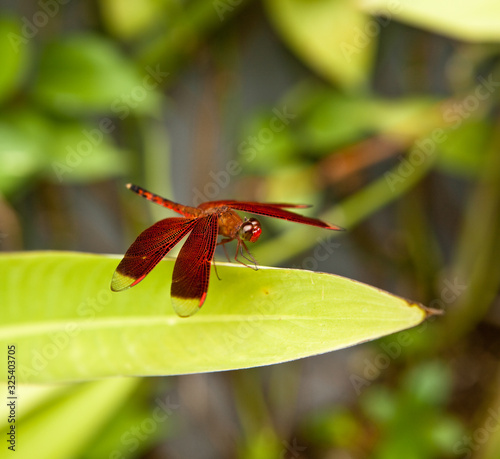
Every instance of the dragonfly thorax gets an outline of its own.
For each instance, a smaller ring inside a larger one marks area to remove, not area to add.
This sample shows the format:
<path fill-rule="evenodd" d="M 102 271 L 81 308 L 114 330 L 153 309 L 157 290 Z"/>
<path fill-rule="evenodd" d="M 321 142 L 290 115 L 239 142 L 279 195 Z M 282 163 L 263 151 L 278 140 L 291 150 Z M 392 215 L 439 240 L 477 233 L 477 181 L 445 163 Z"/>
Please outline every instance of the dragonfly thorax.
<path fill-rule="evenodd" d="M 254 242 L 258 239 L 262 231 L 261 228 L 260 223 L 256 218 L 251 218 L 247 220 L 244 220 L 239 228 L 238 232 L 238 236 L 243 240 Z"/>

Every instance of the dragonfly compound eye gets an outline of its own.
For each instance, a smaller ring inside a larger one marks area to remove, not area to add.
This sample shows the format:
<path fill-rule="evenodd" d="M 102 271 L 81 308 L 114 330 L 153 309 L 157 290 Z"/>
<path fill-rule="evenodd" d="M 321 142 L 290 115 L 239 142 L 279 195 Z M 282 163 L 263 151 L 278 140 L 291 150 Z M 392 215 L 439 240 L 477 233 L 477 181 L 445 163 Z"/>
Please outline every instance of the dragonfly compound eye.
<path fill-rule="evenodd" d="M 259 237 L 262 231 L 260 226 L 260 222 L 255 218 L 251 218 L 246 221 L 241 225 L 240 232 L 240 236 L 243 240 L 247 240 L 251 242 L 255 242 Z"/>

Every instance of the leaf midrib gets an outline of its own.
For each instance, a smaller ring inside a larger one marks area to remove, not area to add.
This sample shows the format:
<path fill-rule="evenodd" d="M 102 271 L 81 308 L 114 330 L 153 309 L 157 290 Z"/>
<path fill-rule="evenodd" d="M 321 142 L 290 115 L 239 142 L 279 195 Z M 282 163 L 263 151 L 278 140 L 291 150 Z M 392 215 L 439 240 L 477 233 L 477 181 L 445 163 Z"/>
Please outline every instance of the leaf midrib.
<path fill-rule="evenodd" d="M 29 336 L 41 335 L 49 333 L 63 330 L 67 327 L 68 323 L 75 323 L 78 330 L 107 329 L 123 327 L 142 327 L 162 324 L 166 326 L 192 325 L 203 323 L 241 323 L 271 321 L 300 321 L 304 322 L 319 321 L 338 321 L 353 320 L 353 316 L 335 316 L 331 317 L 319 316 L 314 317 L 298 315 L 227 315 L 190 317 L 185 319 L 176 317 L 140 316 L 128 316 L 124 318 L 105 317 L 97 319 L 75 320 L 72 319 L 42 322 L 23 323 L 0 327 L 0 339 L 4 340 Z M 400 320 L 387 317 L 383 321 L 391 322 Z M 67 330 L 68 334 L 73 334 L 75 329 Z"/>

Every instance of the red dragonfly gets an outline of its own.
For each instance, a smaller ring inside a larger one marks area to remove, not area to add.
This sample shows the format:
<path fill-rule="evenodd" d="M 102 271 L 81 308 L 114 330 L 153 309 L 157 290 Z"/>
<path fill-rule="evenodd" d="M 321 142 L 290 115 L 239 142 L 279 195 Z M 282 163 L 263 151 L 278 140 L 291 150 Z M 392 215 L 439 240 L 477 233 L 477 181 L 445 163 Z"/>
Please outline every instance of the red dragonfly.
<path fill-rule="evenodd" d="M 217 242 L 218 235 L 225 236 L 218 244 L 223 244 L 236 239 L 237 245 L 235 260 L 247 266 L 237 258 L 239 253 L 245 258 L 244 250 L 251 256 L 244 241 L 256 242 L 261 233 L 261 226 L 256 218 L 242 219 L 234 210 L 272 217 L 332 230 L 343 229 L 320 220 L 303 216 L 283 209 L 288 208 L 305 208 L 310 206 L 278 203 L 263 203 L 229 200 L 205 202 L 196 207 L 181 205 L 159 196 L 133 184 L 126 184 L 127 188 L 153 202 L 176 212 L 184 216 L 163 219 L 141 233 L 130 247 L 114 272 L 110 289 L 117 292 L 138 284 L 182 238 L 191 233 L 179 252 L 174 268 L 171 290 L 172 304 L 177 314 L 182 317 L 190 316 L 199 310 L 205 301 L 209 284 L 210 268 Z"/>

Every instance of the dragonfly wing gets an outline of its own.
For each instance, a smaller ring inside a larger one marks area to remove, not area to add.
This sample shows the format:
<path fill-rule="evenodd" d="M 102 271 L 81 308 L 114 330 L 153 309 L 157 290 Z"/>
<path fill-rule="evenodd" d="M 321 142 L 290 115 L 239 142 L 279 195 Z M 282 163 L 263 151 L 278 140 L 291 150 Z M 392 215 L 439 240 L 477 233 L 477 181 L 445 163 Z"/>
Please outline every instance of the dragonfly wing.
<path fill-rule="evenodd" d="M 291 208 L 303 208 L 309 206 L 288 204 L 270 204 L 254 202 L 236 201 L 215 201 L 213 202 L 205 203 L 204 206 L 218 207 L 219 206 L 224 205 L 233 209 L 242 211 L 281 219 L 285 220 L 314 226 L 327 229 L 338 230 L 342 230 L 341 227 L 324 222 L 318 219 L 317 219 L 304 216 L 282 209 L 286 207 Z"/>
<path fill-rule="evenodd" d="M 111 290 L 116 291 L 120 291 L 133 286 L 140 282 L 160 261 L 196 224 L 197 219 L 180 218 L 168 218 L 160 221 L 150 227 L 141 233 L 127 251 L 122 260 L 114 272 L 111 283 Z"/>
<path fill-rule="evenodd" d="M 308 208 L 313 206 L 304 204 L 275 203 L 262 203 L 245 201 L 229 200 L 221 200 L 217 201 L 205 202 L 197 206 L 202 209 L 207 209 L 220 207 L 225 206 L 235 208 L 234 206 L 237 205 L 242 204 L 254 206 L 264 206 L 270 208 Z"/>
<path fill-rule="evenodd" d="M 189 236 L 179 253 L 174 268 L 171 291 L 173 308 L 179 316 L 184 317 L 190 316 L 199 310 L 204 303 L 208 288 L 211 264 L 216 246 L 218 231 L 218 213 L 212 213 L 198 219 Z"/>

